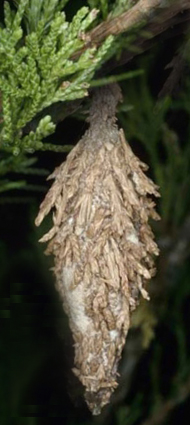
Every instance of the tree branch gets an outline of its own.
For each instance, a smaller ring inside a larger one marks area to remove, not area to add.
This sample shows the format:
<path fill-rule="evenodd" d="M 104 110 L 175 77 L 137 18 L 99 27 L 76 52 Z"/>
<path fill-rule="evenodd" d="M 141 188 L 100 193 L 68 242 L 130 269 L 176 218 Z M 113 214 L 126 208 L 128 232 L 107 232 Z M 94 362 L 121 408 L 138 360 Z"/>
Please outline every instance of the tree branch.
<path fill-rule="evenodd" d="M 110 35 L 118 35 L 127 31 L 131 30 L 134 26 L 145 25 L 149 23 L 153 24 L 157 23 L 157 25 L 162 26 L 163 24 L 163 31 L 165 31 L 165 25 L 164 24 L 179 13 L 184 11 L 190 9 L 190 0 L 175 0 L 171 1 L 163 0 L 139 0 L 139 2 L 134 6 L 126 12 L 112 19 L 108 19 L 108 20 L 100 24 L 95 28 L 90 31 L 87 35 L 87 45 L 92 44 L 98 45 L 106 38 Z"/>
<path fill-rule="evenodd" d="M 176 16 L 169 20 L 164 23 L 153 24 L 151 23 L 143 29 L 150 35 L 148 39 L 140 35 L 131 47 L 135 48 L 130 50 L 129 49 L 123 50 L 121 54 L 119 59 L 117 60 L 113 58 L 104 64 L 101 69 L 98 73 L 98 75 L 104 75 L 117 67 L 124 65 L 130 61 L 136 56 L 153 47 L 158 40 L 159 36 L 167 31 L 172 30 L 166 34 L 166 38 L 170 38 L 173 35 L 179 34 L 186 31 L 190 23 L 190 11 L 187 11 L 182 14 Z"/>
<path fill-rule="evenodd" d="M 130 61 L 135 56 L 152 47 L 152 39 L 169 29 L 170 28 L 183 22 L 190 22 L 190 0 L 140 0 L 132 8 L 118 16 L 104 21 L 85 35 L 86 43 L 83 49 L 77 52 L 72 58 L 73 60 L 78 58 L 82 52 L 90 46 L 101 44 L 108 35 L 118 35 L 131 30 L 136 26 L 141 28 L 148 33 L 148 39 L 142 36 L 141 30 L 137 32 L 137 38 L 134 42 L 133 46 L 139 48 L 139 52 L 127 50 L 122 53 L 118 62 L 113 58 L 102 66 L 101 70 L 98 72 L 98 76 L 103 76 L 110 70 Z M 80 107 L 82 100 L 80 99 L 73 102 L 66 102 L 64 107 L 61 102 L 48 108 L 50 115 L 52 115 L 54 110 L 57 111 L 53 120 L 56 123 L 61 121 Z M 24 133 L 28 133 L 31 128 L 34 129 L 39 118 L 35 118 L 32 122 L 27 124 Z M 42 117 L 44 114 L 43 110 Z"/>

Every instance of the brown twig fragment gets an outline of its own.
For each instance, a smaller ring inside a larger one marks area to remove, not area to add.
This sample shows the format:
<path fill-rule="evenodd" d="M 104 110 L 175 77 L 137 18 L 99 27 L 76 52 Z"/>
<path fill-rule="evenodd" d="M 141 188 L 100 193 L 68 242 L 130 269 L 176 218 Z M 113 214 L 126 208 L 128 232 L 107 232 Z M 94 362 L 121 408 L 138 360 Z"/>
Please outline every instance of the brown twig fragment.
<path fill-rule="evenodd" d="M 190 9 L 190 0 L 139 0 L 132 8 L 120 15 L 112 19 L 108 19 L 107 21 L 103 22 L 95 28 L 90 31 L 87 35 L 88 40 L 93 44 L 100 44 L 105 38 L 111 34 L 114 35 L 118 35 L 122 33 L 130 30 L 136 26 L 143 26 L 146 24 L 160 23 L 160 25 L 164 24 L 172 18 L 179 13 L 184 11 Z M 163 29 L 165 31 L 165 24 Z"/>

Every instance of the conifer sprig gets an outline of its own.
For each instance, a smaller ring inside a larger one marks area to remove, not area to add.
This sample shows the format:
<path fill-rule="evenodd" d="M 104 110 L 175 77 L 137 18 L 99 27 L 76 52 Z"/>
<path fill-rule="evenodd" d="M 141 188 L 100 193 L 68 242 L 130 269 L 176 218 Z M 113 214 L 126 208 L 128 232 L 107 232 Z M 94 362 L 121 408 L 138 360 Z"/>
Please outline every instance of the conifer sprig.
<path fill-rule="evenodd" d="M 86 44 L 85 32 L 96 17 L 97 13 L 96 9 L 90 10 L 86 7 L 81 7 L 70 23 L 66 21 L 65 13 L 60 10 L 65 5 L 66 0 L 59 2 L 55 0 L 37 2 L 36 0 L 19 0 L 15 2 L 18 7 L 16 12 L 12 11 L 8 2 L 5 2 L 5 27 L 0 29 L 0 89 L 2 94 L 3 114 L 3 127 L 1 131 L 1 147 L 17 156 L 21 152 L 32 152 L 43 148 L 42 139 L 53 132 L 55 128 L 50 116 L 44 117 L 39 123 L 35 133 L 31 132 L 23 138 L 23 128 L 41 111 L 48 106 L 60 101 L 66 101 L 81 98 L 87 95 L 87 89 L 96 69 L 111 46 L 113 37 L 109 37 L 98 50 L 95 45 L 84 51 L 77 59 L 73 59 L 75 53 Z M 26 25 L 22 24 L 24 16 Z"/>

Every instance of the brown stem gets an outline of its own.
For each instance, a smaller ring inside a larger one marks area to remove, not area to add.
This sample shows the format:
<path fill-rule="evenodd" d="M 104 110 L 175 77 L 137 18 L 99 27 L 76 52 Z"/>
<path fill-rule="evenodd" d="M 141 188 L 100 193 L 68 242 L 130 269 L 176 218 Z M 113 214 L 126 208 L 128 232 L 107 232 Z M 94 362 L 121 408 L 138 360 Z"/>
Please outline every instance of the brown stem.
<path fill-rule="evenodd" d="M 114 69 L 130 62 L 133 58 L 139 54 L 141 54 L 147 50 L 151 49 L 158 41 L 158 37 L 163 37 L 164 34 L 165 39 L 178 35 L 185 32 L 189 26 L 190 20 L 190 12 L 185 12 L 183 15 L 173 18 L 161 26 L 154 24 L 156 25 L 148 24 L 144 29 L 149 36 L 147 39 L 139 34 L 139 36 L 134 42 L 131 47 L 131 49 L 127 48 L 123 50 L 121 54 L 119 59 L 112 58 L 104 64 L 103 64 L 102 68 L 98 71 L 98 77 L 103 76 Z"/>
<path fill-rule="evenodd" d="M 154 24 L 161 25 L 168 21 L 179 13 L 184 11 L 190 9 L 190 0 L 174 0 L 169 3 L 165 0 L 139 0 L 139 2 L 134 6 L 126 12 L 112 19 L 108 19 L 107 21 L 103 22 L 93 29 L 87 34 L 87 38 L 88 42 L 87 45 L 91 44 L 95 44 L 99 45 L 102 41 L 110 35 L 118 35 L 124 32 L 131 30 L 134 26 L 139 25 L 144 25 L 149 23 Z M 165 29 L 165 25 L 163 25 L 163 32 Z"/>

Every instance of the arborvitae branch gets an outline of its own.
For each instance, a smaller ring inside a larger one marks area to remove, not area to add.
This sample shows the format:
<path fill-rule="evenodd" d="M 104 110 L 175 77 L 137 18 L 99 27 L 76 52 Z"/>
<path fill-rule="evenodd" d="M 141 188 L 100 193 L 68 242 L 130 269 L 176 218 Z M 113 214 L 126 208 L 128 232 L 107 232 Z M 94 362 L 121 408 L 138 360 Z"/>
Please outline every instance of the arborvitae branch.
<path fill-rule="evenodd" d="M 31 152 L 42 148 L 42 139 L 54 131 L 55 127 L 50 118 L 46 117 L 41 120 L 35 134 L 31 133 L 23 138 L 23 128 L 41 111 L 48 106 L 60 101 L 66 101 L 81 98 L 87 95 L 87 88 L 96 68 L 99 66 L 110 47 L 113 39 L 109 37 L 98 50 L 94 47 L 89 48 L 74 61 L 71 56 L 86 44 L 85 34 L 86 30 L 96 17 L 97 12 L 94 8 L 91 12 L 87 7 L 81 7 L 70 23 L 66 21 L 65 14 L 58 9 L 66 2 L 59 4 L 57 0 L 48 1 L 44 0 L 37 6 L 36 1 L 20 0 L 18 4 L 18 9 L 16 13 L 12 12 L 9 5 L 5 2 L 5 27 L 0 30 L 0 88 L 2 93 L 3 113 L 3 128 L 1 132 L 1 147 L 17 155 L 22 151 Z M 25 11 L 26 11 L 27 27 L 28 34 L 25 35 L 20 25 Z M 34 15 L 37 19 L 34 33 Z"/>

